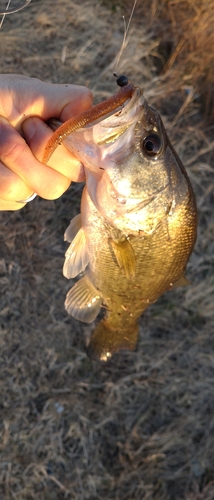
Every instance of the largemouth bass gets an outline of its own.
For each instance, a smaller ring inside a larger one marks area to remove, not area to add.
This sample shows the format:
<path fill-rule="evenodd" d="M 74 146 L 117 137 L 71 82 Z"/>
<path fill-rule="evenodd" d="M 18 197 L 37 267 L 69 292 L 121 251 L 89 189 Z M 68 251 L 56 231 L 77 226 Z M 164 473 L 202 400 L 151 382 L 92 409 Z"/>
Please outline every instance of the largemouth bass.
<path fill-rule="evenodd" d="M 106 314 L 94 330 L 87 348 L 88 355 L 93 359 L 106 360 L 115 352 L 121 349 L 135 349 L 138 336 L 138 319 L 150 304 L 154 303 L 165 291 L 189 283 L 185 277 L 185 268 L 196 241 L 197 213 L 193 191 L 185 169 L 170 142 L 158 112 L 148 105 L 140 88 L 134 87 L 126 102 L 112 112 L 107 109 L 108 116 L 71 133 L 65 140 L 65 145 L 85 166 L 86 182 L 81 201 L 81 213 L 72 220 L 65 234 L 65 240 L 71 243 L 66 253 L 63 273 L 69 279 L 85 273 L 68 292 L 65 303 L 65 308 L 74 318 L 89 323 L 95 320 L 103 306 Z"/>

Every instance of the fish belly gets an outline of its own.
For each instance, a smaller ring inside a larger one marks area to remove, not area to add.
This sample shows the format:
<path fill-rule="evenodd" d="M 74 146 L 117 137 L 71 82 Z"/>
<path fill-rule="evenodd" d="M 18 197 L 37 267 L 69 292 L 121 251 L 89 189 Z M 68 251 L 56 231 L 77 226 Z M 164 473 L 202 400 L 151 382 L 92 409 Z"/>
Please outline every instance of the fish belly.
<path fill-rule="evenodd" d="M 180 212 L 171 217 L 167 215 L 152 234 L 135 236 L 130 234 L 124 235 L 99 214 L 85 189 L 82 199 L 82 223 L 86 239 L 89 262 L 86 272 L 87 278 L 94 288 L 105 309 L 105 318 L 101 321 L 93 334 L 88 347 L 88 352 L 91 357 L 97 359 L 107 359 L 112 353 L 121 349 L 135 349 L 138 333 L 137 321 L 145 309 L 165 292 L 178 284 L 184 284 L 184 279 L 185 268 L 195 242 L 195 208 L 193 202 L 188 212 L 185 206 L 179 208 Z M 134 260 L 134 274 L 129 278 L 120 266 L 113 250 L 112 242 L 122 241 L 126 237 L 133 250 Z M 181 225 L 181 220 L 183 212 L 185 216 Z"/>

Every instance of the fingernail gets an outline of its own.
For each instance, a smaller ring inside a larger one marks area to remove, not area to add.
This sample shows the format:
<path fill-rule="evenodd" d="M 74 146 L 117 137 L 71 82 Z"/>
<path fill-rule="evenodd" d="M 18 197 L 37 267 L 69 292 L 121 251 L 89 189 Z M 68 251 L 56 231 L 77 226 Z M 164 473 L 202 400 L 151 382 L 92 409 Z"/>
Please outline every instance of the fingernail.
<path fill-rule="evenodd" d="M 24 134 L 25 138 L 29 140 L 31 140 L 35 133 L 35 129 L 36 130 L 34 118 L 28 118 L 22 123 L 22 127 Z"/>

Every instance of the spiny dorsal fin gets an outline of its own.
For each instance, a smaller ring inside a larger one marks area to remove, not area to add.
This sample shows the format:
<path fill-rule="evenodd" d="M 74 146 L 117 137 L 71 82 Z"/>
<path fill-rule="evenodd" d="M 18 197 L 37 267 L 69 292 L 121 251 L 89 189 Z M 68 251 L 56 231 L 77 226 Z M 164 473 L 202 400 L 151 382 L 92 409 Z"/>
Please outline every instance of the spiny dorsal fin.
<path fill-rule="evenodd" d="M 115 256 L 118 264 L 121 269 L 124 273 L 128 279 L 132 279 L 135 277 L 136 269 L 136 263 L 135 254 L 132 246 L 129 240 L 124 236 L 123 238 L 116 240 L 118 239 L 111 239 L 109 240 Z"/>
<path fill-rule="evenodd" d="M 79 230 L 81 229 L 82 225 L 81 218 L 81 214 L 79 214 L 76 216 L 71 220 L 69 225 L 65 232 L 64 237 L 64 241 L 66 241 L 70 243 L 75 237 Z"/>
<path fill-rule="evenodd" d="M 185 276 L 183 273 L 175 282 L 170 285 L 170 289 L 172 289 L 183 286 L 189 286 L 191 283 Z"/>
<path fill-rule="evenodd" d="M 84 271 L 89 261 L 89 258 L 86 245 L 86 239 L 84 231 L 82 227 L 78 232 L 68 248 L 65 254 L 65 260 L 63 268 L 63 275 L 68 279 L 76 277 L 80 272 Z"/>
<path fill-rule="evenodd" d="M 92 284 L 86 275 L 71 288 L 67 294 L 65 304 L 65 308 L 70 315 L 79 320 L 89 323 L 93 321 L 97 316 L 100 310 L 102 303 L 102 298 L 100 294 Z"/>

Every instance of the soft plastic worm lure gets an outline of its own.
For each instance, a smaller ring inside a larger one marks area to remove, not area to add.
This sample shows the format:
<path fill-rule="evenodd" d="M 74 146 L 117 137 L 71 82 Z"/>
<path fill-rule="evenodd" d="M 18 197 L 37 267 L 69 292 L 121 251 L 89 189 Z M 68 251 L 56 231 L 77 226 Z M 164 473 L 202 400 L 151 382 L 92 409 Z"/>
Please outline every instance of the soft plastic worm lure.
<path fill-rule="evenodd" d="M 117 108 L 125 103 L 127 99 L 131 98 L 134 92 L 135 88 L 133 84 L 129 83 L 127 77 L 122 75 L 117 79 L 117 83 L 121 88 L 117 94 L 87 110 L 84 112 L 73 117 L 62 124 L 53 134 L 47 143 L 42 160 L 46 165 L 55 150 L 65 139 L 68 136 L 73 132 L 111 112 L 117 109 Z"/>

